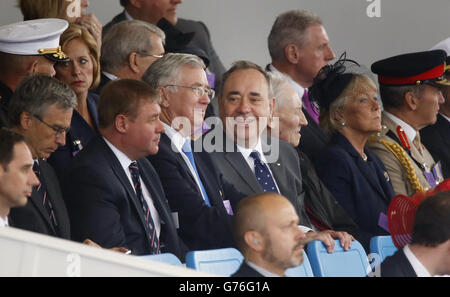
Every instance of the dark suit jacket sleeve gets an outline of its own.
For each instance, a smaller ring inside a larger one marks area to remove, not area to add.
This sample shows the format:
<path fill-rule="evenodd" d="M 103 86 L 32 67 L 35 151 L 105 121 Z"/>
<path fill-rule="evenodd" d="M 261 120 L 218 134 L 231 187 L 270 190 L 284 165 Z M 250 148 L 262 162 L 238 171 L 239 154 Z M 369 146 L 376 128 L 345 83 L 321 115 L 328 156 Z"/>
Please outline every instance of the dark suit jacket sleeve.
<path fill-rule="evenodd" d="M 223 206 L 214 206 L 210 207 L 206 205 L 196 185 L 189 174 L 173 157 L 173 155 L 162 154 L 161 145 L 159 154 L 148 157 L 154 167 L 158 173 L 166 195 L 171 211 L 177 213 L 179 221 L 179 235 L 190 249 L 208 249 L 234 246 L 230 229 L 231 217 L 223 213 Z"/>
<path fill-rule="evenodd" d="M 99 170 L 93 170 L 93 167 L 78 167 L 70 172 L 70 183 L 66 184 L 65 191 L 72 227 L 72 238 L 78 241 L 82 241 L 87 238 L 92 240 L 103 247 L 108 248 L 121 246 L 126 247 L 126 243 L 125 234 L 120 219 L 119 209 L 120 205 L 115 197 L 122 195 L 122 197 L 127 196 L 120 187 L 113 187 L 113 184 L 118 181 L 112 180 L 106 181 L 105 175 Z"/>

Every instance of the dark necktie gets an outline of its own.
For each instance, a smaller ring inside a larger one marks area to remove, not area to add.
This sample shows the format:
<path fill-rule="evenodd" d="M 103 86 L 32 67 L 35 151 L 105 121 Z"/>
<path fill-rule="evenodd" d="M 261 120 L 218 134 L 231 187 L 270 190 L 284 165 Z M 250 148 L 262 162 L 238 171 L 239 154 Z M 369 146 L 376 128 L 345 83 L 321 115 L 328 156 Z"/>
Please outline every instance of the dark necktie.
<path fill-rule="evenodd" d="M 35 161 L 33 166 L 33 170 L 38 178 L 40 182 L 40 184 L 36 186 L 35 187 L 34 189 L 42 200 L 42 204 L 45 210 L 46 210 L 51 223 L 56 231 L 58 226 L 56 218 L 51 201 L 48 198 L 48 196 L 44 177 L 41 175 L 40 166 L 38 162 L 39 161 Z"/>
<path fill-rule="evenodd" d="M 150 210 L 147 203 L 144 198 L 141 185 L 140 178 L 138 163 L 135 161 L 129 165 L 129 168 L 133 182 L 136 194 L 141 204 L 145 219 L 146 223 L 146 230 L 148 233 L 151 240 L 151 254 L 159 254 L 159 241 L 158 237 L 156 233 L 156 229 L 150 213 Z"/>
<path fill-rule="evenodd" d="M 208 195 L 207 194 L 202 182 L 200 178 L 196 167 L 195 162 L 192 151 L 191 147 L 190 142 L 188 139 L 183 145 L 182 150 L 185 154 L 189 160 L 195 172 L 196 176 L 196 177 L 200 186 L 200 189 L 203 195 L 205 202 L 206 205 L 211 206 Z"/>
<path fill-rule="evenodd" d="M 257 151 L 253 151 L 250 155 L 254 160 L 254 165 L 255 175 L 259 184 L 260 184 L 264 191 L 265 192 L 272 192 L 279 193 L 274 180 L 267 165 L 261 161 L 259 154 Z"/>

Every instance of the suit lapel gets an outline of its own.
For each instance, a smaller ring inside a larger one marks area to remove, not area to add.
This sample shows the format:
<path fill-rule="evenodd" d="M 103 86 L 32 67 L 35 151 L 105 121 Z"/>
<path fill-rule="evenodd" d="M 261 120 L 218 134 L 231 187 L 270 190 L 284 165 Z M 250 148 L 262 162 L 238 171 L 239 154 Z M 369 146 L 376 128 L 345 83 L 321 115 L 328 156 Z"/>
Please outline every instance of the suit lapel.
<path fill-rule="evenodd" d="M 262 188 L 257 181 L 254 174 L 248 165 L 246 161 L 240 152 L 236 151 L 237 152 L 225 152 L 224 155 L 225 158 L 235 170 L 239 175 L 248 185 L 254 192 L 262 192 Z"/>
<path fill-rule="evenodd" d="M 105 142 L 100 138 L 102 143 L 105 147 L 106 152 L 105 157 L 109 165 L 116 176 L 122 185 L 125 189 L 130 200 L 132 205 L 134 205 L 143 227 L 146 231 L 145 227 L 146 224 L 141 204 L 137 197 L 136 193 L 132 186 L 132 185 L 119 161 L 113 152 Z M 145 233 L 149 241 L 150 239 L 149 235 L 145 231 Z"/>

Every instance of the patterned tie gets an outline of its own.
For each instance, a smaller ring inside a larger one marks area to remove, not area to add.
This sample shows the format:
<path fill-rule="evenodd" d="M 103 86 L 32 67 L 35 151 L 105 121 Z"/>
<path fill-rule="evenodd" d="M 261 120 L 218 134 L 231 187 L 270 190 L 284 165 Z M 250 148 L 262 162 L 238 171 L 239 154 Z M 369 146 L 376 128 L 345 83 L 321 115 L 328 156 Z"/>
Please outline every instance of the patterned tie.
<path fill-rule="evenodd" d="M 319 123 L 318 117 L 319 113 L 316 106 L 312 104 L 313 103 L 309 100 L 308 89 L 305 88 L 304 91 L 302 98 L 303 105 L 307 112 L 313 119 L 316 123 Z"/>
<path fill-rule="evenodd" d="M 267 165 L 261 161 L 259 154 L 257 151 L 253 151 L 250 155 L 254 160 L 254 164 L 255 174 L 258 181 L 262 188 L 263 188 L 264 192 L 272 192 L 279 193 L 274 180 Z"/>
<path fill-rule="evenodd" d="M 58 223 L 57 222 L 56 218 L 51 201 L 48 199 L 47 194 L 46 186 L 44 177 L 41 175 L 40 168 L 38 161 L 35 161 L 33 166 L 33 170 L 38 178 L 40 182 L 40 184 L 36 186 L 35 187 L 34 189 L 42 200 L 42 204 L 44 208 L 47 212 L 50 220 L 55 230 L 57 230 Z"/>
<path fill-rule="evenodd" d="M 206 205 L 211 206 L 208 195 L 207 194 L 202 182 L 199 176 L 195 163 L 191 147 L 190 140 L 186 140 L 182 148 L 183 153 L 186 155 L 190 162 L 195 172 L 197 180 L 198 180 L 200 187 L 200 189 L 203 195 L 205 202 Z"/>
<path fill-rule="evenodd" d="M 129 165 L 129 168 L 134 185 L 135 190 L 138 198 L 140 200 L 146 223 L 146 229 L 150 237 L 151 241 L 151 254 L 160 254 L 159 247 L 160 249 L 159 241 L 158 237 L 156 233 L 156 229 L 150 213 L 150 210 L 147 203 L 144 198 L 141 185 L 140 178 L 138 163 L 135 161 Z"/>

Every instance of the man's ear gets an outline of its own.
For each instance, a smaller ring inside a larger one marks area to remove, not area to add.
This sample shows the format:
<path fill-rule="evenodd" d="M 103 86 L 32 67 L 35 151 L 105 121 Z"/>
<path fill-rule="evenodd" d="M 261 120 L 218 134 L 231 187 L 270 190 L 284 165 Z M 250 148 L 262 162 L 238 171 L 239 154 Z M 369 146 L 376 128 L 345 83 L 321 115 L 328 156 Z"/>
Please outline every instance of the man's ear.
<path fill-rule="evenodd" d="M 128 58 L 128 64 L 131 71 L 136 74 L 140 72 L 137 59 L 138 59 L 138 53 L 134 52 L 131 52 Z"/>
<path fill-rule="evenodd" d="M 161 101 L 160 106 L 164 108 L 169 108 L 170 104 L 168 96 L 168 93 L 166 89 L 162 86 L 158 86 L 156 90 L 158 91 L 161 97 Z"/>
<path fill-rule="evenodd" d="M 20 124 L 20 128 L 26 131 L 30 129 L 32 125 L 33 121 L 33 117 L 30 113 L 26 112 L 22 112 L 19 117 Z"/>
<path fill-rule="evenodd" d="M 301 57 L 301 52 L 296 44 L 289 44 L 285 47 L 284 51 L 286 59 L 287 60 L 292 64 L 298 64 L 299 61 Z"/>
<path fill-rule="evenodd" d="M 260 252 L 263 250 L 264 250 L 264 242 L 262 236 L 258 232 L 254 231 L 249 231 L 245 233 L 244 238 L 245 241 L 248 247 L 255 251 Z"/>
<path fill-rule="evenodd" d="M 35 60 L 31 60 L 26 68 L 26 73 L 29 74 L 37 74 L 38 72 L 38 64 L 39 62 L 36 58 Z"/>
<path fill-rule="evenodd" d="M 418 102 L 419 98 L 418 98 L 411 92 L 407 92 L 404 97 L 406 105 L 409 109 L 414 111 L 416 110 L 418 106 Z"/>
<path fill-rule="evenodd" d="M 115 128 L 119 133 L 123 134 L 127 132 L 128 128 L 128 119 L 125 115 L 121 114 L 120 114 L 116 116 L 115 121 Z"/>
<path fill-rule="evenodd" d="M 141 8 L 142 7 L 141 2 L 140 0 L 129 0 L 129 3 L 133 6 L 137 8 Z"/>

